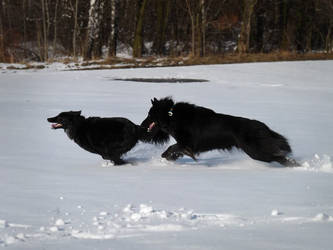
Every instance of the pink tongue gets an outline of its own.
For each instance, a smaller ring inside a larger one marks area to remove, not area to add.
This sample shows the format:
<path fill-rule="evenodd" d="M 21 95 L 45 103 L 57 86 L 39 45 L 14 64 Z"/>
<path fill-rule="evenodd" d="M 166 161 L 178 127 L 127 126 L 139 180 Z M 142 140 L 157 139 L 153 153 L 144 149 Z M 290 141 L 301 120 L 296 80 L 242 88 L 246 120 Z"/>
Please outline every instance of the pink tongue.
<path fill-rule="evenodd" d="M 60 125 L 62 124 L 52 124 L 52 128 L 54 128 L 54 129 L 62 126 Z"/>
<path fill-rule="evenodd" d="M 155 122 L 153 122 L 149 125 L 148 132 L 150 132 L 155 125 Z"/>

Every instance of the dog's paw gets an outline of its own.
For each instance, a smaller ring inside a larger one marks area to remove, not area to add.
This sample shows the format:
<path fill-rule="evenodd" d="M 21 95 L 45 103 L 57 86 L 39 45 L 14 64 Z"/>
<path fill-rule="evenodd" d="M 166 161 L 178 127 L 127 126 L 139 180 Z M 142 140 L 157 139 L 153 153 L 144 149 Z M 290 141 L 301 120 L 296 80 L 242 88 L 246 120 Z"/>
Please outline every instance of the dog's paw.
<path fill-rule="evenodd" d="M 116 166 L 114 164 L 114 163 L 108 160 L 106 160 L 102 162 L 101 166 L 105 168 L 110 167 Z"/>

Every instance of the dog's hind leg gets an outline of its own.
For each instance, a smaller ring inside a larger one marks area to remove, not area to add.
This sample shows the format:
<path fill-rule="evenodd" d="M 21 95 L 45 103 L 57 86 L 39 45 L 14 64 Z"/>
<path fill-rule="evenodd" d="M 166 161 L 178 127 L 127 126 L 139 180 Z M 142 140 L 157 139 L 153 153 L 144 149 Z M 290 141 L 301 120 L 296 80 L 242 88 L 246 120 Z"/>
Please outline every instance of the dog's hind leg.
<path fill-rule="evenodd" d="M 109 156 L 111 161 L 113 161 L 115 165 L 123 165 L 127 163 L 127 162 L 122 159 L 121 160 L 121 156 L 122 154 L 118 152 L 111 152 L 113 153 L 109 155 L 111 156 Z"/>
<path fill-rule="evenodd" d="M 105 156 L 105 155 L 101 157 L 105 160 L 109 160 L 115 164 L 113 165 L 123 165 L 127 163 L 127 162 L 120 158 L 120 156 L 114 156 L 116 155 L 109 156 Z"/>
<path fill-rule="evenodd" d="M 110 160 L 113 161 L 115 165 L 122 165 L 127 164 L 127 162 L 120 158 L 114 158 Z"/>
<path fill-rule="evenodd" d="M 277 157 L 273 160 L 279 163 L 284 166 L 289 167 L 299 167 L 302 165 L 300 164 L 294 159 L 287 156 L 280 156 L 282 157 Z"/>
<path fill-rule="evenodd" d="M 296 167 L 301 166 L 297 161 L 287 156 L 286 153 L 280 153 L 280 155 L 275 155 L 270 152 L 263 152 L 259 150 L 255 150 L 255 148 L 251 148 L 243 147 L 242 148 L 244 151 L 246 153 L 253 159 L 262 161 L 267 162 L 271 162 L 275 161 L 286 167 Z"/>

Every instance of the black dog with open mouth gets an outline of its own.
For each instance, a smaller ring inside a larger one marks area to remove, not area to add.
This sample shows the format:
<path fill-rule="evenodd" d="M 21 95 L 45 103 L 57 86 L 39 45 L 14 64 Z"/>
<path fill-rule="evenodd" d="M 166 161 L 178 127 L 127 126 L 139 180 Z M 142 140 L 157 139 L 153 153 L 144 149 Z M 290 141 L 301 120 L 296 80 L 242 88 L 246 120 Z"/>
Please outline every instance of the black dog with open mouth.
<path fill-rule="evenodd" d="M 208 151 L 216 149 L 229 150 L 233 147 L 241 149 L 252 158 L 260 161 L 269 162 L 275 161 L 285 166 L 300 166 L 295 160 L 289 157 L 291 153 L 291 148 L 286 138 L 272 130 L 262 122 L 245 118 L 222 114 L 217 113 L 210 109 L 183 102 L 176 103 L 169 97 L 158 100 L 155 98 L 151 100 L 152 106 L 149 111 L 147 118 L 141 124 L 148 132 L 156 134 L 160 130 L 174 137 L 177 143 L 169 147 L 161 156 L 169 160 L 175 160 L 184 155 L 189 156 L 195 160 L 196 155 L 202 152 Z"/>
<path fill-rule="evenodd" d="M 81 111 L 71 111 L 67 112 L 63 112 L 56 116 L 47 119 L 52 125 L 52 129 L 64 129 L 70 139 L 74 140 L 78 145 L 89 152 L 101 155 L 103 159 L 110 160 L 116 165 L 119 165 L 127 163 L 120 157 L 133 148 L 140 139 L 153 142 L 154 140 L 151 135 L 148 134 L 146 130 L 135 124 L 126 118 L 118 117 L 108 118 L 92 117 L 86 118 L 81 115 Z"/>

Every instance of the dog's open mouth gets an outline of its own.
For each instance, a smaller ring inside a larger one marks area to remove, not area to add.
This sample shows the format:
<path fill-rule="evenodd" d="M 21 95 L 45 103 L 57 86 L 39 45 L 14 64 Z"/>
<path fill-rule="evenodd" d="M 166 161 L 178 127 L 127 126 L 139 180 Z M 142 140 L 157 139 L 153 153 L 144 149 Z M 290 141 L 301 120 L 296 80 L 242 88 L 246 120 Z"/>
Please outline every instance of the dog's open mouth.
<path fill-rule="evenodd" d="M 154 127 L 156 124 L 155 122 L 152 122 L 149 126 L 147 130 L 149 132 L 151 132 Z"/>
<path fill-rule="evenodd" d="M 55 123 L 51 125 L 51 128 L 54 129 L 62 128 L 63 126 L 63 125 L 59 123 Z"/>

